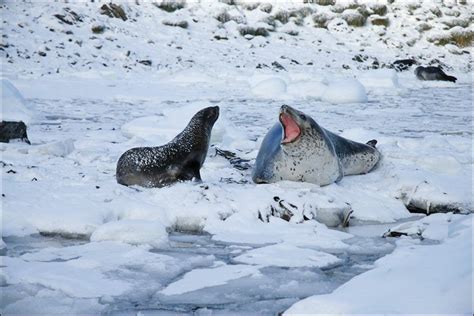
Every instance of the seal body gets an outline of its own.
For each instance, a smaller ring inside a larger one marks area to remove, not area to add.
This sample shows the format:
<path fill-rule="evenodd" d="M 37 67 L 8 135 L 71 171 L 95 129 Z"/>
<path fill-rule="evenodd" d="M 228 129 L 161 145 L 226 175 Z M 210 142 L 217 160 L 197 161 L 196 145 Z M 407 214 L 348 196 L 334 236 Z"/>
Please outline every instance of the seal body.
<path fill-rule="evenodd" d="M 133 148 L 125 152 L 118 160 L 116 172 L 117 183 L 128 186 L 135 185 L 146 187 L 162 187 L 179 181 L 192 180 L 192 179 L 201 180 L 200 170 L 205 160 L 207 154 L 212 128 L 219 115 L 219 107 L 216 106 L 203 109 L 196 113 L 183 131 L 167 144 L 157 147 L 143 147 Z"/>
<path fill-rule="evenodd" d="M 30 144 L 27 134 L 27 127 L 25 123 L 21 121 L 20 122 L 2 121 L 0 123 L 0 142 L 8 143 L 11 140 L 17 139 Z"/>
<path fill-rule="evenodd" d="M 319 126 L 312 118 L 301 112 L 284 104 L 280 110 L 280 123 L 275 124 L 264 138 L 256 160 L 252 176 L 253 181 L 257 183 L 268 183 L 285 180 L 309 182 L 321 185 L 326 185 L 341 180 L 344 175 L 353 175 L 367 173 L 372 170 L 380 159 L 380 153 L 375 147 L 376 141 L 372 140 L 366 144 L 355 142 L 339 136 Z"/>
<path fill-rule="evenodd" d="M 456 82 L 457 78 L 453 76 L 450 76 L 444 73 L 444 71 L 439 67 L 435 67 L 431 66 L 427 67 L 420 66 L 415 69 L 415 74 L 418 79 L 423 80 L 432 80 L 445 81 Z"/>

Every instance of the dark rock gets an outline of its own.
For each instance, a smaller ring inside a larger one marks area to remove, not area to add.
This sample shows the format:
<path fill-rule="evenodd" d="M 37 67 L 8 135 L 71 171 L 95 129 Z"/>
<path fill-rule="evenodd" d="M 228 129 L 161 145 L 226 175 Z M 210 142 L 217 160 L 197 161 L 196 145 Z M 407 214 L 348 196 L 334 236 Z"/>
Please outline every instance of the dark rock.
<path fill-rule="evenodd" d="M 128 20 L 127 16 L 125 12 L 121 6 L 113 3 L 109 3 L 108 5 L 106 4 L 102 5 L 101 9 L 100 10 L 100 14 L 110 16 L 108 17 L 115 18 L 119 18 L 123 20 L 123 21 L 127 21 Z"/>
<path fill-rule="evenodd" d="M 93 25 L 91 29 L 94 34 L 100 34 L 104 33 L 106 28 L 104 27 L 106 26 L 100 25 L 95 25 L 94 27 Z M 82 46 L 82 41 L 81 44 L 78 46 Z M 79 44 L 77 41 L 75 42 Z"/>
<path fill-rule="evenodd" d="M 19 139 L 29 144 L 30 144 L 27 134 L 27 125 L 23 122 L 2 121 L 0 124 L 0 142 L 8 143 L 11 140 Z"/>
<path fill-rule="evenodd" d="M 53 16 L 60 20 L 62 22 L 69 25 L 73 25 L 77 23 L 75 22 L 83 22 L 82 18 L 80 15 L 73 11 L 69 8 L 66 8 L 64 9 L 65 13 L 63 14 L 54 14 Z"/>
<path fill-rule="evenodd" d="M 408 69 L 412 66 L 418 64 L 418 63 L 416 60 L 412 59 L 403 59 L 401 60 L 396 60 L 392 65 L 395 70 L 400 72 Z"/>
<path fill-rule="evenodd" d="M 286 71 L 286 70 L 281 64 L 276 61 L 274 61 L 273 63 L 272 61 L 272 66 L 278 70 L 281 70 Z"/>
<path fill-rule="evenodd" d="M 138 62 L 138 63 L 148 66 L 152 66 L 152 61 L 150 60 L 140 60 L 136 62 Z"/>

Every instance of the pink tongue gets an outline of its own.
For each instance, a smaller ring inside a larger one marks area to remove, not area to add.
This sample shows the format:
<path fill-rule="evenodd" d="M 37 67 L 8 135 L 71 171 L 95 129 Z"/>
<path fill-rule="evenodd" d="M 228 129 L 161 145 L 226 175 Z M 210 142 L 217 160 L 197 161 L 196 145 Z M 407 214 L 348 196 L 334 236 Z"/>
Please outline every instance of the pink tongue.
<path fill-rule="evenodd" d="M 280 117 L 281 123 L 283 124 L 284 130 L 284 138 L 282 141 L 283 145 L 285 143 L 289 143 L 295 140 L 300 134 L 300 128 L 291 116 L 283 113 Z"/>

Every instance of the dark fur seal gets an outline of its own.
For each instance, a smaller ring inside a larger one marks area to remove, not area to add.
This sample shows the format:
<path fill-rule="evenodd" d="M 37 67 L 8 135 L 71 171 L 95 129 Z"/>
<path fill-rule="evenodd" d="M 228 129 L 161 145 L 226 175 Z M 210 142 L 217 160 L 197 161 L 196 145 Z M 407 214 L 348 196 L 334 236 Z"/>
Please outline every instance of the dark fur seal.
<path fill-rule="evenodd" d="M 284 104 L 280 110 L 280 123 L 275 124 L 264 138 L 258 154 L 252 176 L 253 181 L 257 183 L 268 183 L 285 180 L 309 182 L 321 185 L 326 185 L 341 180 L 343 176 L 367 173 L 373 169 L 381 157 L 380 153 L 375 147 L 377 140 L 372 140 L 364 144 L 352 141 L 339 136 L 321 127 L 309 116 Z"/>
<path fill-rule="evenodd" d="M 145 147 L 133 148 L 125 152 L 118 160 L 116 172 L 117 183 L 128 186 L 135 185 L 146 187 L 162 187 L 179 181 L 192 180 L 192 179 L 201 180 L 200 169 L 204 162 L 207 154 L 212 128 L 219 115 L 219 107 L 216 106 L 203 109 L 196 113 L 183 131 L 167 144 L 157 147 Z"/>
<path fill-rule="evenodd" d="M 10 140 L 14 140 L 18 139 L 29 144 L 30 144 L 27 134 L 27 127 L 25 123 L 21 121 L 20 122 L 2 121 L 0 123 L 0 142 L 8 143 Z"/>
<path fill-rule="evenodd" d="M 418 79 L 423 80 L 432 80 L 445 81 L 456 82 L 457 78 L 453 76 L 450 76 L 444 73 L 444 71 L 439 67 L 427 66 L 429 67 L 427 67 L 420 66 L 415 69 L 415 74 Z"/>

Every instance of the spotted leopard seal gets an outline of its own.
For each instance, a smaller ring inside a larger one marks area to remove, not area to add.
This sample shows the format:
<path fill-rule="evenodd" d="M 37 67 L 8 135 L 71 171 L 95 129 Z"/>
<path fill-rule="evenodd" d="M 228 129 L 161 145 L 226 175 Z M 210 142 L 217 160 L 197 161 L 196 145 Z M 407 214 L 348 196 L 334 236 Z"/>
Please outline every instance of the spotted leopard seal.
<path fill-rule="evenodd" d="M 381 158 L 381 154 L 375 147 L 377 140 L 372 140 L 364 144 L 349 140 L 339 136 L 321 127 L 309 116 L 287 105 L 283 105 L 280 110 L 279 118 L 280 122 L 274 125 L 265 137 L 258 153 L 252 174 L 252 178 L 255 183 L 270 183 L 285 180 L 308 182 L 324 186 L 340 180 L 347 175 L 365 174 L 371 171 Z"/>

